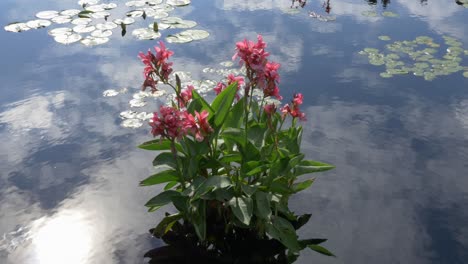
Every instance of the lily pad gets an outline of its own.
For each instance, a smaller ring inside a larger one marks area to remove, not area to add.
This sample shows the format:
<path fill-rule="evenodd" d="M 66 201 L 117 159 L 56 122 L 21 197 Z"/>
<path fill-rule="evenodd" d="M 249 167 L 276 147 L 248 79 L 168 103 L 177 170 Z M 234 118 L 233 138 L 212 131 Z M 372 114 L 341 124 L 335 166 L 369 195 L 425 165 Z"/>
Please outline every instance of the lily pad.
<path fill-rule="evenodd" d="M 150 15 L 155 19 L 159 19 L 168 17 L 170 15 L 166 12 L 161 10 L 156 10 Z"/>
<path fill-rule="evenodd" d="M 60 15 L 67 16 L 74 16 L 81 12 L 81 10 L 75 9 L 67 9 L 69 10 L 64 10 L 60 12 Z"/>
<path fill-rule="evenodd" d="M 194 30 L 190 29 L 192 30 L 186 30 L 182 32 L 178 33 L 181 35 L 186 35 L 190 36 L 193 40 L 200 40 L 209 37 L 210 33 L 204 30 Z"/>
<path fill-rule="evenodd" d="M 145 5 L 147 3 L 144 1 L 129 1 L 125 3 L 126 6 L 131 7 L 141 7 Z"/>
<path fill-rule="evenodd" d="M 76 25 L 78 26 L 73 27 L 73 31 L 77 32 L 78 33 L 88 33 L 94 31 L 96 29 L 95 26 L 80 25 Z"/>
<path fill-rule="evenodd" d="M 71 23 L 75 25 L 86 25 L 92 22 L 92 19 L 88 18 L 77 18 L 71 21 Z"/>
<path fill-rule="evenodd" d="M 47 27 L 51 25 L 51 22 L 49 20 L 40 19 L 36 20 L 29 21 L 25 24 L 30 28 L 35 29 L 40 28 Z"/>
<path fill-rule="evenodd" d="M 95 12 L 91 14 L 92 17 L 96 19 L 100 19 L 108 17 L 111 15 L 109 12 L 105 11 L 101 11 L 99 12 Z"/>
<path fill-rule="evenodd" d="M 108 89 L 110 90 L 106 90 L 103 92 L 103 96 L 106 97 L 113 97 L 119 94 L 119 92 L 113 89 Z"/>
<path fill-rule="evenodd" d="M 107 43 L 109 40 L 109 38 L 105 37 L 98 37 L 88 36 L 82 40 L 81 41 L 82 44 L 86 46 L 92 46 L 101 45 Z"/>
<path fill-rule="evenodd" d="M 225 61 L 223 62 L 222 62 L 219 64 L 225 67 L 231 67 L 235 64 L 231 61 Z"/>
<path fill-rule="evenodd" d="M 128 17 L 127 18 L 121 19 L 115 19 L 113 22 L 118 25 L 121 25 L 122 23 L 126 25 L 133 24 L 135 21 L 135 19 Z"/>
<path fill-rule="evenodd" d="M 70 28 L 64 27 L 60 27 L 62 28 L 56 28 L 49 31 L 48 32 L 49 35 L 54 36 L 69 34 L 69 35 L 73 34 L 72 29 Z"/>
<path fill-rule="evenodd" d="M 56 35 L 54 38 L 55 41 L 59 43 L 67 45 L 70 44 L 80 41 L 82 38 L 82 36 L 78 34 L 72 33 L 71 34 L 67 33 L 66 34 Z"/>
<path fill-rule="evenodd" d="M 399 15 L 390 11 L 384 11 L 382 14 L 382 16 L 387 17 L 398 17 Z"/>
<path fill-rule="evenodd" d="M 153 29 L 147 28 L 139 28 L 132 31 L 132 35 L 136 37 L 137 39 L 142 40 L 150 40 L 155 39 L 161 37 L 161 33 L 157 32 L 156 33 Z"/>
<path fill-rule="evenodd" d="M 57 16 L 51 19 L 51 21 L 57 24 L 63 24 L 71 22 L 72 20 L 70 16 L 62 15 L 58 16 Z"/>
<path fill-rule="evenodd" d="M 167 0 L 167 2 L 166 3 L 173 6 L 185 6 L 190 4 L 192 2 L 189 0 Z"/>
<path fill-rule="evenodd" d="M 377 17 L 378 15 L 379 14 L 375 11 L 364 11 L 361 13 L 363 16 L 370 17 Z"/>
<path fill-rule="evenodd" d="M 146 105 L 146 102 L 140 99 L 131 99 L 129 103 L 130 107 L 142 107 Z"/>
<path fill-rule="evenodd" d="M 106 38 L 111 36 L 112 35 L 112 31 L 110 30 L 102 30 L 98 29 L 94 31 L 91 34 L 92 37 L 101 38 Z"/>
<path fill-rule="evenodd" d="M 126 119 L 122 121 L 121 125 L 122 127 L 131 128 L 138 128 L 142 126 L 143 125 L 143 121 L 140 119 L 136 119 L 137 118 L 133 119 Z"/>
<path fill-rule="evenodd" d="M 148 0 L 147 3 L 148 5 L 153 6 L 161 4 L 163 1 L 164 0 Z"/>
<path fill-rule="evenodd" d="M 78 3 L 78 4 L 82 6 L 85 5 L 93 5 L 98 4 L 100 0 L 79 0 Z"/>
<path fill-rule="evenodd" d="M 102 23 L 96 24 L 96 28 L 100 30 L 111 30 L 119 26 L 112 22 L 104 22 L 106 23 Z"/>
<path fill-rule="evenodd" d="M 4 28 L 6 31 L 18 33 L 19 32 L 30 30 L 31 28 L 28 27 L 26 23 L 22 23 L 18 22 L 19 23 L 12 23 L 4 27 Z"/>
<path fill-rule="evenodd" d="M 463 76 L 466 78 L 468 78 L 468 71 L 467 71 L 463 73 Z"/>
<path fill-rule="evenodd" d="M 143 10 L 133 10 L 128 12 L 127 11 L 126 16 L 136 18 L 134 17 L 139 17 L 143 16 L 144 12 Z"/>
<path fill-rule="evenodd" d="M 37 18 L 44 19 L 51 19 L 57 16 L 59 16 L 59 12 L 58 11 L 48 10 L 46 11 L 42 11 L 37 13 L 36 16 Z"/>
<path fill-rule="evenodd" d="M 117 7 L 117 4 L 113 3 L 109 3 L 107 4 L 102 4 L 102 5 L 105 10 L 109 10 L 113 9 Z"/>
<path fill-rule="evenodd" d="M 388 36 L 383 36 L 385 35 L 377 37 L 381 40 L 386 41 L 388 41 L 392 39 Z"/>

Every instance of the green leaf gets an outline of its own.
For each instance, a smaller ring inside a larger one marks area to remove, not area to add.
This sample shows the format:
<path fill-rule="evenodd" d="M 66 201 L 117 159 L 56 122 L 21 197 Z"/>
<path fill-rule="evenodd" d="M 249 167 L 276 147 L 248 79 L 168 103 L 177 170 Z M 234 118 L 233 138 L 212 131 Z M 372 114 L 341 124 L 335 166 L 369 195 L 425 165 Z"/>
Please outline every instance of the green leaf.
<path fill-rule="evenodd" d="M 171 189 L 179 183 L 178 181 L 171 181 L 173 182 L 169 182 L 164 188 L 164 190 L 167 190 Z"/>
<path fill-rule="evenodd" d="M 267 222 L 266 229 L 267 233 L 273 238 L 279 241 L 291 251 L 294 252 L 300 252 L 301 248 L 300 244 L 299 244 L 295 230 L 289 221 L 283 218 L 275 216 L 272 216 L 272 222 Z"/>
<path fill-rule="evenodd" d="M 244 119 L 244 109 L 245 105 L 246 97 L 244 97 L 240 100 L 232 107 L 230 112 L 229 112 L 223 125 L 224 128 L 232 127 L 233 128 L 237 128 L 241 127 L 241 125 Z"/>
<path fill-rule="evenodd" d="M 233 197 L 228 203 L 237 219 L 242 223 L 249 226 L 252 215 L 253 209 L 253 203 L 252 198 L 244 196 L 240 196 L 242 197 Z"/>
<path fill-rule="evenodd" d="M 271 183 L 270 188 L 271 192 L 275 193 L 284 194 L 292 194 L 293 192 L 291 188 L 289 188 L 289 184 L 287 180 L 285 178 L 281 177 L 276 179 Z"/>
<path fill-rule="evenodd" d="M 299 164 L 295 169 L 295 176 L 298 176 L 310 173 L 325 171 L 335 168 L 334 166 L 324 163 L 316 161 L 308 160 L 304 160 L 299 163 Z"/>
<path fill-rule="evenodd" d="M 245 147 L 245 131 L 241 129 L 237 128 L 233 128 L 231 127 L 226 129 L 222 132 L 222 136 L 225 140 L 232 141 L 242 147 Z"/>
<path fill-rule="evenodd" d="M 144 205 L 147 207 L 161 207 L 169 203 L 173 197 L 181 196 L 182 195 L 178 192 L 173 190 L 169 190 L 162 192 L 151 199 Z"/>
<path fill-rule="evenodd" d="M 171 150 L 171 141 L 166 139 L 158 139 L 154 140 L 148 141 L 138 146 L 138 147 L 142 149 L 154 151 L 169 150 Z M 182 152 L 183 149 L 181 148 L 180 144 L 176 143 L 175 142 L 175 146 L 177 150 Z"/>
<path fill-rule="evenodd" d="M 180 96 L 181 90 L 181 81 L 178 75 L 176 74 L 175 73 L 176 81 L 176 90 L 177 96 Z"/>
<path fill-rule="evenodd" d="M 293 224 L 294 228 L 297 230 L 306 224 L 310 219 L 312 215 L 310 214 L 306 214 L 299 216 L 295 222 Z"/>
<path fill-rule="evenodd" d="M 145 11 L 144 10 L 142 16 L 144 20 L 145 20 L 147 16 Z"/>
<path fill-rule="evenodd" d="M 161 152 L 153 161 L 153 166 L 157 167 L 160 166 L 168 166 L 175 169 L 177 166 L 177 162 L 175 159 L 173 154 L 169 152 Z"/>
<path fill-rule="evenodd" d="M 219 127 L 223 124 L 225 119 L 230 111 L 233 102 L 236 94 L 237 92 L 237 83 L 234 83 L 230 85 L 225 89 L 218 95 L 217 96 L 212 103 L 211 106 L 215 112 L 215 118 L 214 122 L 215 126 Z"/>
<path fill-rule="evenodd" d="M 95 12 L 89 10 L 85 10 L 83 11 L 82 11 L 77 14 L 79 18 L 88 18 L 92 17 L 89 15 Z"/>
<path fill-rule="evenodd" d="M 140 186 L 149 186 L 153 185 L 167 182 L 178 181 L 179 179 L 178 175 L 176 171 L 171 169 L 172 170 L 167 170 L 159 172 L 151 176 L 140 182 Z"/>
<path fill-rule="evenodd" d="M 259 217 L 265 219 L 269 219 L 272 213 L 271 208 L 269 195 L 265 192 L 257 191 L 255 194 L 256 209 L 255 214 Z"/>
<path fill-rule="evenodd" d="M 192 204 L 192 218 L 194 227 L 197 235 L 202 242 L 206 239 L 206 201 L 202 200 L 198 200 L 195 204 Z"/>
<path fill-rule="evenodd" d="M 126 32 L 126 25 L 122 22 L 120 25 L 122 30 L 121 33 L 122 37 L 125 36 Z"/>
<path fill-rule="evenodd" d="M 327 239 L 324 239 L 316 238 L 314 239 L 309 239 L 299 240 L 299 242 L 300 244 L 303 249 L 309 245 L 317 245 L 327 241 Z"/>
<path fill-rule="evenodd" d="M 153 28 L 154 32 L 158 32 L 159 31 L 157 22 L 154 22 L 153 24 Z"/>
<path fill-rule="evenodd" d="M 215 112 L 211 106 L 209 105 L 207 101 L 194 90 L 192 90 L 192 100 L 190 104 L 189 103 L 188 111 L 193 114 L 195 109 L 198 112 L 203 112 L 201 111 L 206 110 L 209 114 L 208 118 L 210 121 L 212 117 L 213 118 Z"/>
<path fill-rule="evenodd" d="M 206 179 L 195 192 L 193 199 L 196 199 L 202 195 L 206 194 L 208 192 L 213 191 L 217 189 L 221 189 L 226 188 L 232 186 L 232 183 L 230 178 L 226 176 L 213 176 Z"/>
<path fill-rule="evenodd" d="M 310 179 L 312 180 L 307 180 L 302 182 L 296 183 L 292 185 L 292 189 L 294 193 L 295 193 L 299 192 L 308 188 L 313 184 L 314 180 L 315 179 Z"/>
<path fill-rule="evenodd" d="M 170 230 L 171 228 L 175 223 L 177 221 L 182 218 L 182 214 L 181 213 L 177 213 L 165 217 L 156 227 L 153 232 L 153 235 L 158 238 L 160 238 Z"/>
<path fill-rule="evenodd" d="M 228 163 L 235 162 L 240 163 L 242 161 L 242 157 L 240 153 L 234 153 L 236 154 L 231 154 L 225 155 L 219 160 L 223 163 L 230 164 Z"/>
<path fill-rule="evenodd" d="M 245 194 L 249 197 L 250 197 L 255 193 L 258 188 L 257 186 L 252 186 L 247 184 L 243 184 L 242 182 L 241 187 L 241 188 L 244 194 Z"/>
<path fill-rule="evenodd" d="M 335 255 L 325 248 L 321 246 L 317 245 L 315 245 L 311 244 L 313 245 L 308 245 L 309 248 L 319 253 L 327 256 L 331 256 L 335 257 Z"/>

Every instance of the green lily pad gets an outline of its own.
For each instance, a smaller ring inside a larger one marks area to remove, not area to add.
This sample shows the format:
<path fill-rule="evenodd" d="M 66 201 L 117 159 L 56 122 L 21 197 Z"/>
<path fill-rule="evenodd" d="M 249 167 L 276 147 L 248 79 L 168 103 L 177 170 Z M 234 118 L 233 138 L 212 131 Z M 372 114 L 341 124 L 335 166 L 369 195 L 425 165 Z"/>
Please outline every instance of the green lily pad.
<path fill-rule="evenodd" d="M 361 13 L 363 16 L 370 17 L 377 17 L 378 15 L 378 13 L 374 11 L 364 11 Z"/>
<path fill-rule="evenodd" d="M 26 22 L 26 25 L 30 28 L 35 29 L 40 28 L 47 27 L 51 25 L 51 22 L 49 20 L 39 19 L 38 20 L 34 20 Z"/>
<path fill-rule="evenodd" d="M 399 15 L 390 11 L 386 11 L 382 13 L 382 16 L 387 17 L 398 17 Z"/>
<path fill-rule="evenodd" d="M 92 22 L 92 19 L 88 18 L 77 18 L 71 21 L 71 23 L 75 25 L 86 25 Z"/>
<path fill-rule="evenodd" d="M 108 17 L 111 15 L 109 12 L 105 11 L 101 11 L 99 12 L 95 12 L 91 14 L 91 18 L 92 17 L 96 19 L 100 19 Z"/>
<path fill-rule="evenodd" d="M 73 31 L 77 33 L 88 33 L 94 31 L 96 29 L 95 26 L 82 25 L 78 25 L 74 27 L 73 26 Z"/>
<path fill-rule="evenodd" d="M 117 19 L 113 20 L 114 23 L 118 25 L 124 24 L 125 25 L 129 25 L 134 23 L 135 21 L 135 19 L 128 17 L 127 17 L 123 19 Z"/>
<path fill-rule="evenodd" d="M 127 11 L 126 16 L 136 18 L 134 17 L 139 17 L 143 16 L 144 12 L 143 10 L 133 10 L 128 12 Z"/>
<path fill-rule="evenodd" d="M 71 22 L 72 20 L 70 16 L 60 15 L 61 16 L 57 16 L 51 19 L 51 21 L 57 24 L 63 24 Z"/>
<path fill-rule="evenodd" d="M 199 40 L 207 38 L 210 35 L 209 32 L 208 32 L 204 30 L 185 30 L 185 31 L 178 33 L 181 35 L 186 35 L 190 36 L 193 40 Z"/>
<path fill-rule="evenodd" d="M 463 73 L 463 76 L 466 78 L 468 78 L 468 71 L 467 71 Z"/>
<path fill-rule="evenodd" d="M 144 1 L 129 1 L 125 3 L 126 6 L 131 7 L 141 7 L 145 5 L 147 3 Z"/>
<path fill-rule="evenodd" d="M 72 29 L 70 28 L 64 27 L 60 27 L 62 28 L 56 28 L 49 31 L 48 32 L 49 35 L 54 36 L 62 35 L 67 34 L 73 34 Z"/>
<path fill-rule="evenodd" d="M 67 9 L 69 10 L 64 10 L 60 12 L 60 15 L 65 16 L 69 16 L 71 17 L 76 15 L 80 13 L 81 11 L 82 10 L 74 9 Z"/>
<path fill-rule="evenodd" d="M 100 23 L 95 25 L 95 27 L 99 30 L 111 30 L 117 27 L 118 27 L 118 25 L 112 22 L 107 22 L 103 23 Z"/>
<path fill-rule="evenodd" d="M 388 36 L 381 36 L 377 37 L 381 40 L 386 41 L 388 41 L 392 39 Z"/>
<path fill-rule="evenodd" d="M 91 34 L 92 37 L 101 38 L 107 38 L 111 36 L 112 35 L 112 31 L 110 30 L 102 30 L 98 29 L 94 31 Z"/>
<path fill-rule="evenodd" d="M 387 72 L 384 72 L 380 73 L 380 76 L 383 78 L 389 78 L 393 77 L 393 75 Z"/>
<path fill-rule="evenodd" d="M 147 28 L 139 28 L 132 31 L 132 35 L 136 37 L 137 39 L 142 40 L 150 40 L 155 39 L 161 37 L 161 33 L 157 32 L 156 33 L 153 29 Z"/>

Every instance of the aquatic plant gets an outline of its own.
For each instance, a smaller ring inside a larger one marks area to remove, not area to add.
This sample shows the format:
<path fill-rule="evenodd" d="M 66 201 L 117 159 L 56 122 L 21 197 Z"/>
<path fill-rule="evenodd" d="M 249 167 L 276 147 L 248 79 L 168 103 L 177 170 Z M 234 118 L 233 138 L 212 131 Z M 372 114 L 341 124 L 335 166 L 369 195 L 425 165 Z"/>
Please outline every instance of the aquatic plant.
<path fill-rule="evenodd" d="M 142 89 L 150 88 L 152 92 L 157 92 L 160 83 L 172 86 L 176 97 L 170 105 L 161 106 L 150 122 L 151 132 L 155 139 L 141 144 L 140 148 L 158 152 L 152 163 L 157 172 L 140 182 L 141 186 L 165 185 L 162 191 L 147 202 L 146 206 L 153 212 L 168 204 L 172 204 L 178 212 L 167 214 L 151 232 L 171 245 L 177 245 L 207 252 L 216 257 L 235 256 L 236 251 L 254 240 L 260 245 L 273 245 L 275 250 L 282 251 L 290 263 L 298 256 L 298 252 L 307 247 L 326 255 L 333 256 L 331 252 L 319 245 L 327 239 L 299 239 L 296 230 L 309 221 L 310 214 L 297 216 L 288 207 L 289 197 L 311 186 L 315 179 L 304 176 L 312 173 L 330 170 L 334 166 L 324 163 L 306 159 L 301 150 L 302 127 L 298 122 L 307 119 L 301 109 L 303 94 L 295 94 L 291 102 L 282 106 L 267 101 L 270 97 L 281 99 L 279 88 L 280 77 L 278 71 L 281 65 L 268 60 L 269 54 L 266 50 L 267 45 L 259 34 L 257 42 L 246 40 L 237 43 L 234 58 L 246 69 L 245 76 L 229 75 L 226 81 L 218 83 L 214 88 L 216 95 L 211 104 L 192 87 L 182 87 L 180 79 L 176 73 L 175 83 L 171 83 L 168 77 L 172 70 L 172 63 L 168 61 L 173 54 L 162 42 L 154 50 L 139 55 L 145 65 Z M 256 100 L 254 94 L 260 94 L 260 99 Z"/>

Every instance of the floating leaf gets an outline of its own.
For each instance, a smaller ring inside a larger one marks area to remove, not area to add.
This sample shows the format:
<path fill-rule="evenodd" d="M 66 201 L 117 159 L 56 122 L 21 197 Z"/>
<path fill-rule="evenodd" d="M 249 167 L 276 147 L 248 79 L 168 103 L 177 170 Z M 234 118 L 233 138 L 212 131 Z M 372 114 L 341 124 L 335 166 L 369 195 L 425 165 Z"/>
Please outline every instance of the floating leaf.
<path fill-rule="evenodd" d="M 463 76 L 466 78 L 468 78 L 468 71 L 467 71 L 463 73 Z"/>
<path fill-rule="evenodd" d="M 365 11 L 361 13 L 363 16 L 370 17 L 376 17 L 378 16 L 377 12 L 373 11 Z"/>
<path fill-rule="evenodd" d="M 77 18 L 71 21 L 71 23 L 75 25 L 85 25 L 89 24 L 92 20 L 93 19 L 87 18 Z"/>
<path fill-rule="evenodd" d="M 115 19 L 113 22 L 118 25 L 124 24 L 125 25 L 133 24 L 136 21 L 132 18 L 129 17 L 122 19 Z"/>
<path fill-rule="evenodd" d="M 110 30 L 98 30 L 100 29 L 93 31 L 91 34 L 92 37 L 102 38 L 106 38 L 111 36 L 112 35 L 112 31 Z"/>
<path fill-rule="evenodd" d="M 160 33 L 148 28 L 141 28 L 133 30 L 132 35 L 136 37 L 137 39 L 142 40 L 149 40 L 159 38 L 161 35 L 161 33 Z"/>
<path fill-rule="evenodd" d="M 96 24 L 96 28 L 99 30 L 110 30 L 115 28 L 118 26 L 114 23 L 112 22 L 104 22 L 106 23 L 102 23 Z"/>
<path fill-rule="evenodd" d="M 26 24 L 28 27 L 34 29 L 46 27 L 51 25 L 51 22 L 48 20 L 39 19 L 37 20 L 28 21 Z"/>
<path fill-rule="evenodd" d="M 72 29 L 70 28 L 64 27 L 60 27 L 62 28 L 56 28 L 49 31 L 48 32 L 49 35 L 53 36 L 64 35 L 68 34 L 71 35 L 72 33 Z"/>
<path fill-rule="evenodd" d="M 381 40 L 386 41 L 388 41 L 392 39 L 388 36 L 381 36 L 377 37 Z"/>
<path fill-rule="evenodd" d="M 72 33 L 71 34 L 67 33 L 67 34 L 56 35 L 54 38 L 55 41 L 62 44 L 71 44 L 80 41 L 82 38 L 82 36 L 78 34 Z"/>
<path fill-rule="evenodd" d="M 59 16 L 59 12 L 57 11 L 48 10 L 46 11 L 42 11 L 37 13 L 36 16 L 37 18 L 44 19 L 51 19 L 55 17 Z"/>
<path fill-rule="evenodd" d="M 119 92 L 113 89 L 108 89 L 110 90 L 106 90 L 103 92 L 103 96 L 106 97 L 111 97 L 115 96 L 119 94 Z M 129 118 L 131 117 L 126 117 Z"/>
<path fill-rule="evenodd" d="M 73 31 L 77 32 L 78 33 L 88 33 L 94 31 L 96 28 L 93 26 L 82 25 L 78 25 L 74 27 L 73 26 Z"/>
<path fill-rule="evenodd" d="M 225 61 L 223 62 L 222 62 L 219 64 L 225 67 L 231 67 L 235 64 L 231 61 Z"/>
<path fill-rule="evenodd" d="M 31 28 L 28 27 L 26 23 L 13 23 L 4 27 L 4 28 L 6 31 L 18 33 L 19 32 L 30 30 Z"/>
<path fill-rule="evenodd" d="M 142 126 L 143 125 L 143 121 L 139 119 L 126 119 L 122 121 L 121 125 L 122 127 L 131 128 L 138 128 Z"/>
<path fill-rule="evenodd" d="M 80 13 L 81 11 L 82 10 L 74 9 L 70 9 L 66 10 L 62 11 L 61 10 L 60 15 L 66 16 L 70 16 L 71 17 L 76 15 Z"/>
<path fill-rule="evenodd" d="M 136 118 L 137 113 L 136 111 L 129 110 L 121 112 L 119 116 L 123 119 L 129 119 Z M 118 91 L 112 90 L 116 92 Z"/>
<path fill-rule="evenodd" d="M 166 12 L 161 10 L 156 10 L 151 15 L 147 14 L 155 19 L 159 19 L 168 17 L 170 15 Z"/>
<path fill-rule="evenodd" d="M 141 7 L 145 5 L 146 4 L 145 1 L 129 1 L 125 3 L 126 6 L 131 7 Z"/>
<path fill-rule="evenodd" d="M 61 15 L 56 17 L 55 17 L 50 20 L 53 22 L 59 24 L 63 24 L 71 22 L 72 20 L 70 16 Z"/>
<path fill-rule="evenodd" d="M 384 11 L 382 14 L 382 16 L 387 17 L 398 17 L 399 15 L 390 11 Z"/>
<path fill-rule="evenodd" d="M 126 16 L 131 17 L 139 17 L 143 16 L 144 12 L 143 10 L 133 10 L 128 12 L 127 11 Z"/>
<path fill-rule="evenodd" d="M 101 12 L 96 12 L 90 15 L 92 16 L 92 17 L 96 19 L 100 19 L 108 17 L 111 15 L 109 12 L 105 11 L 99 11 Z"/>
<path fill-rule="evenodd" d="M 80 42 L 86 46 L 94 46 L 104 44 L 108 42 L 109 40 L 109 38 L 105 37 L 98 37 L 88 36 Z"/>
<path fill-rule="evenodd" d="M 185 6 L 190 4 L 192 2 L 189 0 L 167 0 L 167 2 L 166 3 L 173 6 Z"/>

